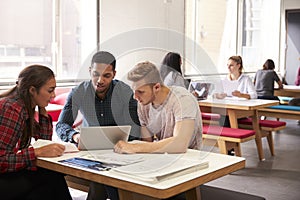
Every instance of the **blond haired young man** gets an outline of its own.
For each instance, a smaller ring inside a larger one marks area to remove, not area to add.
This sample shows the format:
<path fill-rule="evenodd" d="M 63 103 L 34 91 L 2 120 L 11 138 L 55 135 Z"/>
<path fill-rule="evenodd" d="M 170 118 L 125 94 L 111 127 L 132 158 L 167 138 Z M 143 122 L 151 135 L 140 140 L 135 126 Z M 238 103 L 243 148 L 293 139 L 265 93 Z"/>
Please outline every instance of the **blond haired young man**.
<path fill-rule="evenodd" d="M 173 86 L 168 87 L 164 85 L 157 68 L 153 63 L 147 61 L 139 63 L 128 73 L 128 80 L 132 81 L 132 88 L 134 91 L 134 97 L 138 102 L 138 114 L 141 125 L 141 136 L 143 143 L 131 143 L 120 141 L 114 147 L 115 152 L 122 153 L 140 153 L 155 152 L 162 153 L 166 152 L 171 153 L 183 153 L 189 148 L 200 149 L 202 129 L 202 124 L 199 106 L 194 96 L 183 87 Z"/>

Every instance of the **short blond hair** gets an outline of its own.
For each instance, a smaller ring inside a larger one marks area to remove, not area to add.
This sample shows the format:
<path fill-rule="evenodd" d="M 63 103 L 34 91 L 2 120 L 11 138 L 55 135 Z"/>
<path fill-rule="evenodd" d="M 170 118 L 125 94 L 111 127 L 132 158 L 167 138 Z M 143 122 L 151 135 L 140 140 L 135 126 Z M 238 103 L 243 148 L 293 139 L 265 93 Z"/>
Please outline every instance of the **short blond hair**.
<path fill-rule="evenodd" d="M 148 61 L 144 61 L 146 62 L 141 62 L 137 64 L 136 64 L 134 68 L 128 72 L 127 79 L 133 82 L 141 82 L 141 80 L 144 84 L 142 85 L 161 83 L 159 84 L 163 85 L 163 82 L 160 75 L 158 68 L 152 63 Z"/>

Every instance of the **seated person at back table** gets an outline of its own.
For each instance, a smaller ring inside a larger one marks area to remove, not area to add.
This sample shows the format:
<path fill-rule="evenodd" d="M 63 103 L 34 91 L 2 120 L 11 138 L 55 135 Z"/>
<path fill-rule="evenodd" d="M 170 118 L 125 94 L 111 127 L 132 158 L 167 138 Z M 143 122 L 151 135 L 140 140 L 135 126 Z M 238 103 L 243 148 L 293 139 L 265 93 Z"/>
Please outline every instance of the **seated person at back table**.
<path fill-rule="evenodd" d="M 49 170 L 37 167 L 36 164 L 37 157 L 59 157 L 64 153 L 65 147 L 61 144 L 51 144 L 38 148 L 34 148 L 31 144 L 32 136 L 36 139 L 42 139 L 51 140 L 53 131 L 52 118 L 47 112 L 45 108 L 48 104 L 55 96 L 56 81 L 53 71 L 47 67 L 40 65 L 32 65 L 25 68 L 20 72 L 16 85 L 11 89 L 0 95 L 0 195 L 2 200 L 14 200 L 18 199 L 27 200 L 72 200 L 63 174 Z M 34 117 L 36 105 L 38 108 L 38 123 Z"/>
<path fill-rule="evenodd" d="M 132 81 L 132 87 L 134 91 L 134 96 L 138 102 L 138 113 L 141 125 L 141 139 L 145 142 L 139 143 L 128 143 L 120 140 L 114 147 L 114 151 L 120 153 L 142 153 L 155 152 L 162 153 L 166 152 L 171 153 L 181 153 L 186 152 L 187 148 L 200 149 L 202 129 L 202 124 L 199 106 L 194 96 L 183 87 L 173 86 L 168 87 L 164 85 L 158 70 L 155 65 L 147 61 L 137 64 L 128 74 L 128 80 Z"/>
<path fill-rule="evenodd" d="M 83 116 L 83 122 L 82 126 L 106 126 L 127 125 L 131 125 L 131 131 L 129 140 L 134 139 L 139 139 L 140 129 L 137 111 L 137 101 L 133 97 L 133 92 L 129 86 L 122 81 L 114 79 L 116 72 L 116 62 L 115 58 L 110 52 L 100 51 L 93 55 L 89 72 L 92 80 L 81 82 L 77 87 L 73 88 L 69 95 L 56 125 L 56 131 L 59 137 L 64 141 L 78 143 L 80 139 L 80 133 L 72 128 L 72 126 L 78 114 L 79 110 Z M 114 188 L 106 187 L 107 196 L 102 196 L 103 192 L 101 185 L 92 182 L 88 196 L 88 200 L 95 199 L 105 199 L 108 197 L 112 200 L 119 198 L 112 196 L 115 192 L 110 195 L 110 190 L 114 190 Z"/>
<path fill-rule="evenodd" d="M 242 73 L 243 68 L 243 64 L 241 56 L 231 56 L 228 60 L 227 66 L 228 66 L 229 73 L 227 77 L 228 81 L 238 81 L 238 89 L 232 92 L 232 96 L 233 96 L 250 99 L 255 99 L 257 98 L 257 94 L 255 90 L 254 85 L 250 77 Z M 229 117 L 227 116 L 222 116 L 220 123 L 221 126 L 230 127 Z M 226 98 L 227 94 L 225 93 L 216 93 L 212 95 L 216 98 L 221 99 Z"/>
<path fill-rule="evenodd" d="M 243 64 L 241 56 L 231 56 L 228 60 L 227 66 L 229 71 L 227 78 L 230 81 L 238 81 L 238 87 L 236 90 L 232 92 L 232 96 L 250 99 L 255 99 L 257 98 L 257 94 L 255 90 L 254 85 L 250 77 L 249 76 L 242 73 L 243 68 Z M 216 93 L 213 95 L 215 98 L 222 99 L 224 98 L 228 95 L 225 93 Z"/>
<path fill-rule="evenodd" d="M 160 68 L 160 72 L 164 85 L 169 86 L 180 86 L 186 88 L 188 87 L 188 81 L 183 78 L 182 73 L 181 67 L 182 61 L 180 54 L 174 52 L 170 52 L 166 54 L 163 60 Z"/>
<path fill-rule="evenodd" d="M 254 82 L 256 90 L 258 97 L 258 99 L 262 99 L 279 100 L 279 98 L 275 96 L 274 95 L 274 82 L 275 80 L 278 84 L 280 90 L 281 89 L 283 88 L 283 85 L 281 81 L 275 71 L 274 72 L 275 66 L 273 60 L 269 59 L 264 63 L 263 68 L 263 69 L 258 70 L 255 75 Z"/>

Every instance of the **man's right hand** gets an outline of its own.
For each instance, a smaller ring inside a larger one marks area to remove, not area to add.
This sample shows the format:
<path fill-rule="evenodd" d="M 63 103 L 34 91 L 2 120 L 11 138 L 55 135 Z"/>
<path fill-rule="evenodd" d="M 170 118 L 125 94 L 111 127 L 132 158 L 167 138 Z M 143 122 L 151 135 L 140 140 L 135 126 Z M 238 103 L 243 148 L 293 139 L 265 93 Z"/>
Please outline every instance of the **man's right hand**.
<path fill-rule="evenodd" d="M 78 144 L 80 139 L 80 135 L 81 134 L 78 133 L 74 134 L 72 138 L 74 142 Z"/>

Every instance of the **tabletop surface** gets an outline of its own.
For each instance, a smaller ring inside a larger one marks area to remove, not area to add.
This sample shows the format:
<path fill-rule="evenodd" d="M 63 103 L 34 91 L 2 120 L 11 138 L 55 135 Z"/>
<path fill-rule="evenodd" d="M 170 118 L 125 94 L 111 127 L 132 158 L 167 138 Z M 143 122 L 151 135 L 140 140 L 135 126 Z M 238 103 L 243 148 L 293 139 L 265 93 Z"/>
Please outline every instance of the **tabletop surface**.
<path fill-rule="evenodd" d="M 296 90 L 300 91 L 300 86 L 292 85 L 283 85 L 283 89 L 288 90 Z"/>
<path fill-rule="evenodd" d="M 199 105 L 202 106 L 216 107 L 225 108 L 229 109 L 228 108 L 244 110 L 250 110 L 277 105 L 279 104 L 279 101 L 273 100 L 250 99 L 240 98 L 233 98 L 227 97 L 224 99 L 219 99 L 211 98 L 204 100 L 202 100 L 198 101 Z"/>
<path fill-rule="evenodd" d="M 50 168 L 57 170 L 58 165 L 62 167 L 57 171 L 63 171 L 64 173 L 74 175 L 74 172 L 78 171 L 92 173 L 97 182 L 96 174 L 100 175 L 99 182 L 103 182 L 103 177 L 108 177 L 136 184 L 161 190 L 170 188 L 183 183 L 188 182 L 192 180 L 206 175 L 216 173 L 220 173 L 208 179 L 201 180 L 201 184 L 205 183 L 216 178 L 223 176 L 227 174 L 245 167 L 245 158 L 231 156 L 220 154 L 208 152 L 193 150 L 189 149 L 186 153 L 182 156 L 187 159 L 200 159 L 204 161 L 208 161 L 209 164 L 208 168 L 206 168 L 185 174 L 181 176 L 176 177 L 172 176 L 172 178 L 159 181 L 154 183 L 150 183 L 135 179 L 131 177 L 126 176 L 122 176 L 122 175 L 113 171 L 97 171 L 88 169 L 84 169 L 79 167 L 73 166 L 58 162 L 58 161 L 74 157 L 82 157 L 87 155 L 97 157 L 98 154 L 112 153 L 112 150 L 104 150 L 82 151 L 75 153 L 67 153 L 60 157 L 54 158 L 38 158 L 37 163 L 38 166 L 48 168 L 47 165 L 52 164 Z M 138 154 L 146 158 L 157 157 L 164 154 Z M 75 173 L 77 177 L 83 178 L 87 178 L 84 173 Z M 75 169 L 75 171 L 69 170 L 71 169 Z"/>

